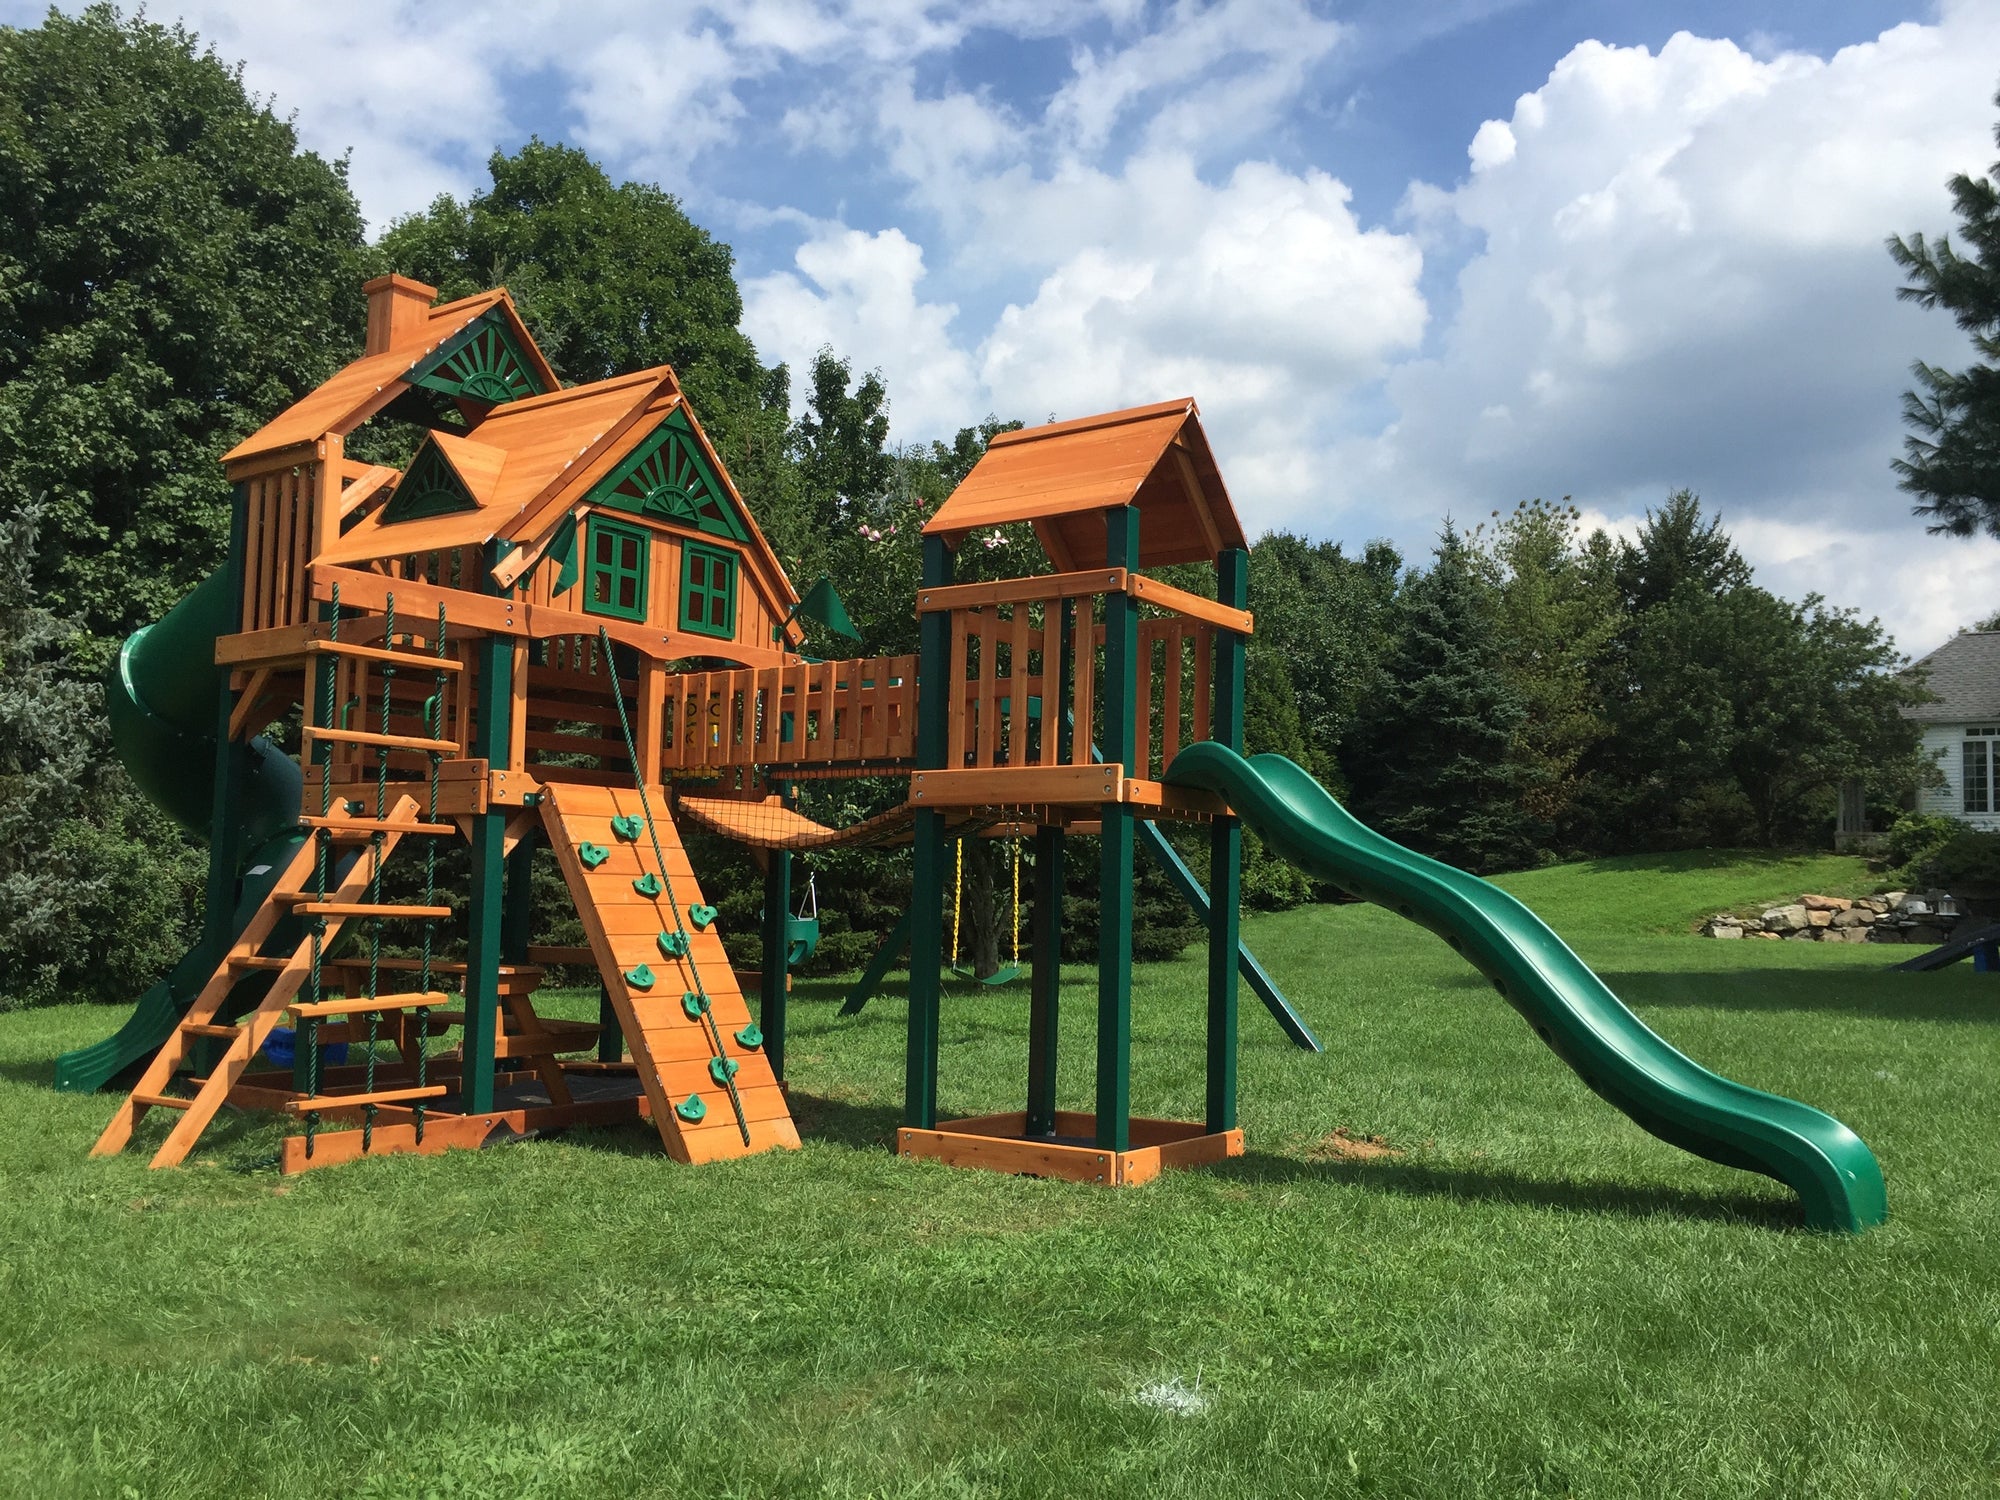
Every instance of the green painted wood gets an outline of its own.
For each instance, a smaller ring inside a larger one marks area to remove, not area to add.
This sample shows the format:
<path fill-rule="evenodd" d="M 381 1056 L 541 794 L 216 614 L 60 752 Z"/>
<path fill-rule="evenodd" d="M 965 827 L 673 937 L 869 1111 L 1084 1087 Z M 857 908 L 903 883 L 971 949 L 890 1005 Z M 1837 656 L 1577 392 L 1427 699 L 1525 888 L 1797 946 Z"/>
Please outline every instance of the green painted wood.
<path fill-rule="evenodd" d="M 499 975 L 506 892 L 504 838 L 506 817 L 501 810 L 471 817 L 471 864 L 461 1106 L 469 1113 L 493 1109 Z M 511 641 L 498 633 L 482 638 L 475 650 L 478 677 L 471 755 L 504 768 L 510 756 Z M 481 576 L 491 591 L 490 569 L 499 563 L 510 543 L 490 543 Z"/>
<path fill-rule="evenodd" d="M 381 524 L 391 525 L 438 515 L 471 511 L 477 508 L 476 499 L 434 441 L 426 439 L 412 460 L 406 473 L 382 511 Z"/>
<path fill-rule="evenodd" d="M 1240 925 L 1242 874 L 1241 824 L 1233 817 L 1220 817 L 1211 824 L 1205 1118 L 1209 1133 L 1234 1129 L 1237 1123 Z M 1245 687 L 1245 638 L 1239 633 L 1218 628 L 1211 636 L 1212 738 L 1239 753 L 1242 747 Z M 1218 601 L 1236 608 L 1247 608 L 1249 556 L 1245 549 L 1227 548 L 1217 558 Z"/>
<path fill-rule="evenodd" d="M 1031 1137 L 1053 1135 L 1055 1125 L 1059 1027 L 1061 942 L 1063 930 L 1064 854 L 1065 835 L 1060 827 L 1040 826 L 1035 835 L 1032 886 L 1031 975 L 1025 1134 Z"/>
<path fill-rule="evenodd" d="M 791 852 L 773 849 L 769 855 L 764 884 L 761 930 L 762 946 L 761 998 L 758 1018 L 765 1051 L 776 1079 L 783 1082 L 784 1072 L 788 993 L 786 988 L 789 954 L 787 923 L 791 900 Z M 780 796 L 788 790 L 780 783 Z"/>
<path fill-rule="evenodd" d="M 1100 899 L 1095 1138 L 1099 1148 L 1122 1151 L 1129 1147 L 1132 960 L 1133 811 L 1124 803 L 1104 803 L 1101 809 Z M 1131 768 L 1136 758 L 1136 719 L 1138 659 L 1138 600 L 1123 593 L 1104 596 L 1106 642 L 1100 714 L 1103 751 L 1107 759 Z M 1136 505 L 1107 511 L 1107 569 L 1138 567 L 1140 515 Z"/>
<path fill-rule="evenodd" d="M 913 880 L 909 1001 L 906 1043 L 905 1123 L 916 1128 L 935 1128 L 937 1118 L 938 1046 L 945 935 L 944 892 L 947 880 L 946 831 L 943 814 L 927 809 L 916 813 L 913 832 Z M 947 611 L 923 611 L 919 628 L 917 762 L 919 769 L 942 769 L 946 763 L 948 743 L 950 617 Z M 941 587 L 952 583 L 953 557 L 940 537 L 923 538 L 921 587 Z"/>
<path fill-rule="evenodd" d="M 751 533 L 744 517 L 712 467 L 685 413 L 676 409 L 625 459 L 589 492 L 584 504 L 618 509 L 736 541 L 747 542 Z"/>
<path fill-rule="evenodd" d="M 514 338 L 504 313 L 495 308 L 452 337 L 404 379 L 414 386 L 455 398 L 495 405 L 547 392 Z"/>
<path fill-rule="evenodd" d="M 906 909 L 889 933 L 884 936 L 859 978 L 846 994 L 838 1014 L 845 1017 L 858 1014 L 878 990 L 890 969 L 911 943 L 912 913 Z"/>

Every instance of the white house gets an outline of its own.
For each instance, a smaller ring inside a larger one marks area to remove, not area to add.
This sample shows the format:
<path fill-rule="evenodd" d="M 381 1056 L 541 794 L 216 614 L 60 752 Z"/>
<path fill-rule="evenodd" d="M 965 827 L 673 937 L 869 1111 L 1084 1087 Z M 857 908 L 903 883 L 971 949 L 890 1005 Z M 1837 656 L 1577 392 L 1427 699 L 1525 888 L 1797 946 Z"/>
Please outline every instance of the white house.
<path fill-rule="evenodd" d="M 1957 635 L 1915 665 L 1927 674 L 1927 686 L 1936 699 L 1904 712 L 1922 726 L 1924 750 L 1937 760 L 1947 784 L 1920 793 L 1919 810 L 1955 816 L 1982 830 L 2000 830 L 2000 632 L 1968 632 Z"/>

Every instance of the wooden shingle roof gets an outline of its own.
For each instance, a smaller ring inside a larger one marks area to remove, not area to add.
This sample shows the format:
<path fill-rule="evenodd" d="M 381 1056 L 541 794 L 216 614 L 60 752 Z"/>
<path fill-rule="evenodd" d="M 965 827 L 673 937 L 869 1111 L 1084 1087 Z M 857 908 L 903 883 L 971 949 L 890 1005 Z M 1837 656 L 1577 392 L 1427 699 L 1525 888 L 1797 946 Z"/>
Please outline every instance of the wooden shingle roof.
<path fill-rule="evenodd" d="M 1001 434 L 994 438 L 978 464 L 923 527 L 925 535 L 940 535 L 954 547 L 976 530 L 1029 521 L 1055 566 L 1064 571 L 1101 566 L 1106 558 L 1105 510 L 1130 504 L 1139 507 L 1140 567 L 1213 560 L 1222 549 L 1248 545 L 1205 437 L 1194 400 L 1182 399 Z"/>
<path fill-rule="evenodd" d="M 420 325 L 385 351 L 353 361 L 227 452 L 222 461 L 229 468 L 337 433 L 345 436 L 410 387 L 405 379 L 444 344 L 491 311 L 501 308 L 514 338 L 542 384 L 553 391 L 560 383 L 522 324 L 510 297 L 503 287 L 429 309 Z"/>

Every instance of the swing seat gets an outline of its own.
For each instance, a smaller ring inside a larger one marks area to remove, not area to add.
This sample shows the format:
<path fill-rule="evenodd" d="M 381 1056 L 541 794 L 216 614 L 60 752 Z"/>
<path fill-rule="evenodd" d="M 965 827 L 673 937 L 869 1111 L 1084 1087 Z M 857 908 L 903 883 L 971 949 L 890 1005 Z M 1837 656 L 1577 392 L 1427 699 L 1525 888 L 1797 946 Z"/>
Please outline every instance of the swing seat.
<path fill-rule="evenodd" d="M 1006 964 L 980 982 L 990 986 L 1003 986 L 1018 980 L 1026 970 L 1020 964 Z"/>
<path fill-rule="evenodd" d="M 811 958 L 816 950 L 821 937 L 820 920 L 815 916 L 788 916 L 786 920 L 787 958 L 788 966 L 797 966 Z"/>

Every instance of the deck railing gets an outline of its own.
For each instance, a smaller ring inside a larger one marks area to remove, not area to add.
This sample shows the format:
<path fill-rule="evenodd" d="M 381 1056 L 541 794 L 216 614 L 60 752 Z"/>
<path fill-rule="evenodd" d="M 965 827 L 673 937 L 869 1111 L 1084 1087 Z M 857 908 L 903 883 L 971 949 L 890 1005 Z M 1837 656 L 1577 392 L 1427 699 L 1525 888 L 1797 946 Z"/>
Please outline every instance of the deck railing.
<path fill-rule="evenodd" d="M 1104 600 L 1116 596 L 1135 595 L 1141 604 L 1134 712 L 1136 752 L 1127 776 L 1156 780 L 1184 745 L 1211 737 L 1215 635 L 1219 627 L 1249 633 L 1251 616 L 1121 568 L 923 589 L 918 593 L 920 611 L 948 610 L 951 617 L 946 769 L 1077 766 L 1091 764 L 1104 711 Z"/>
<path fill-rule="evenodd" d="M 916 657 L 893 656 L 755 669 L 738 669 L 669 675 L 666 681 L 666 715 L 662 749 L 663 768 L 669 772 L 762 765 L 780 767 L 891 767 L 910 761 L 915 755 L 916 699 Z"/>

